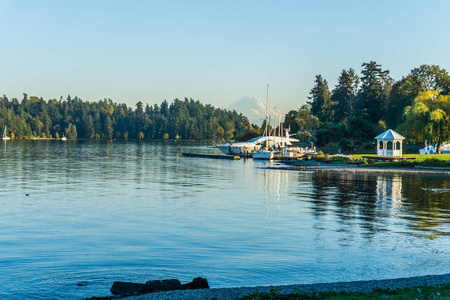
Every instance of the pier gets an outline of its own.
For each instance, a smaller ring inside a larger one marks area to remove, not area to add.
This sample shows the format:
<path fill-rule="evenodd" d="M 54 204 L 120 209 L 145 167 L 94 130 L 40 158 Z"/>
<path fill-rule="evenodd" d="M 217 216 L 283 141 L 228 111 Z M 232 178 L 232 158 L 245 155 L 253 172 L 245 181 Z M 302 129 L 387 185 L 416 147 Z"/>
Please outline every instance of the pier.
<path fill-rule="evenodd" d="M 246 156 L 242 155 L 234 155 L 212 154 L 190 153 L 189 152 L 187 153 L 182 153 L 183 156 L 190 157 L 199 157 L 203 158 L 220 159 L 239 160 L 242 158 L 252 158 L 251 154 Z M 292 161 L 305 159 L 310 158 L 310 157 L 316 155 L 314 154 L 300 154 L 302 155 L 297 155 L 294 157 L 281 156 L 279 155 L 274 156 L 272 160 L 283 161 Z"/>
<path fill-rule="evenodd" d="M 240 156 L 236 155 L 225 155 L 211 154 L 207 154 L 189 153 L 182 153 L 183 156 L 190 157 L 200 157 L 204 158 L 221 159 L 240 160 L 241 158 Z"/>

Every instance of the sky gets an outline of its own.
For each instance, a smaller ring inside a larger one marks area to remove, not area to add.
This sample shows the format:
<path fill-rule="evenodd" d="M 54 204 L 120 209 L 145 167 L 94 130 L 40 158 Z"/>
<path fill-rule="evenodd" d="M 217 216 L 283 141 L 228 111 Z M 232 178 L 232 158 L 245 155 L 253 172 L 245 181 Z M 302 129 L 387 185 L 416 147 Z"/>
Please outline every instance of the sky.
<path fill-rule="evenodd" d="M 266 98 L 266 85 L 270 84 L 270 103 L 285 112 L 298 108 L 307 101 L 316 75 L 321 74 L 333 89 L 342 70 L 352 68 L 360 73 L 362 63 L 375 61 L 389 71 L 394 80 L 399 80 L 413 69 L 423 64 L 435 64 L 450 71 L 450 0 L 391 0 L 363 1 L 357 0 L 237 1 L 233 0 L 221 1 L 146 1 L 86 0 L 70 1 L 0 0 L 0 95 L 21 99 L 24 93 L 47 100 L 76 95 L 84 101 L 97 101 L 105 98 L 134 107 L 138 101 L 149 104 L 160 103 L 165 100 L 192 98 L 203 103 L 225 108 L 243 97 Z"/>

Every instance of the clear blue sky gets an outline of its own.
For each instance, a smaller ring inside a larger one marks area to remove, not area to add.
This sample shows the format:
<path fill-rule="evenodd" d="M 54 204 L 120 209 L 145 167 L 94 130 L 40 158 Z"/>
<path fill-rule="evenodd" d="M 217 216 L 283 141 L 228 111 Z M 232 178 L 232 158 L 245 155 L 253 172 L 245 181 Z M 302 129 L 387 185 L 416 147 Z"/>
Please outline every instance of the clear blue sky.
<path fill-rule="evenodd" d="M 362 63 L 375 60 L 397 80 L 422 64 L 436 64 L 450 71 L 450 1 L 440 0 L 322 1 L 318 0 L 280 1 L 112 1 L 79 0 L 75 1 L 41 1 L 0 0 L 0 94 L 21 99 L 23 93 L 48 99 L 77 95 L 84 100 L 95 101 L 104 98 L 134 106 L 139 101 L 151 104 L 187 97 L 224 108 L 245 96 L 255 96 L 265 99 L 266 83 L 270 84 L 271 103 L 284 111 L 296 109 L 306 102 L 316 74 L 322 74 L 332 90 L 342 69 L 353 68 L 360 73 Z"/>

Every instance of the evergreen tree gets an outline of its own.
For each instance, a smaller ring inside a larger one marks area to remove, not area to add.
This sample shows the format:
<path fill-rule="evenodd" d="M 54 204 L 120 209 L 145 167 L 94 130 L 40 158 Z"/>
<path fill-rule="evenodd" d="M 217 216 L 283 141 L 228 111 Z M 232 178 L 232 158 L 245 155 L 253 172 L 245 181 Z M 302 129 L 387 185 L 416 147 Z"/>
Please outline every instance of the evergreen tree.
<path fill-rule="evenodd" d="M 84 119 L 84 125 L 85 137 L 89 139 L 94 139 L 95 135 L 94 123 L 93 119 L 91 115 L 87 115 Z"/>
<path fill-rule="evenodd" d="M 356 98 L 357 91 L 359 83 L 359 78 L 355 71 L 351 68 L 348 71 L 343 69 L 340 76 L 338 79 L 338 83 L 333 91 L 331 98 L 333 104 L 335 108 L 334 111 L 334 123 L 347 123 L 349 118 L 353 117 L 353 109 Z"/>
<path fill-rule="evenodd" d="M 392 86 L 392 79 L 390 78 L 388 70 L 383 71 L 380 65 L 373 61 L 369 63 L 363 63 L 362 66 L 363 67 L 361 80 L 362 84 L 360 92 L 361 100 L 361 107 L 363 111 L 365 110 L 371 122 L 376 123 L 383 118 L 383 115 L 385 111 L 385 103 Z"/>
<path fill-rule="evenodd" d="M 109 114 L 106 116 L 105 125 L 105 132 L 107 135 L 108 139 L 112 140 L 113 136 L 114 129 L 113 128 L 113 123 Z"/>
<path fill-rule="evenodd" d="M 104 99 L 97 102 L 85 102 L 76 96 L 73 99 L 70 95 L 64 100 L 62 96 L 59 100 L 53 99 L 46 102 L 41 98 L 25 95 L 21 103 L 15 98 L 9 100 L 5 95 L 0 98 L 0 125 L 2 129 L 6 125 L 9 131 L 19 138 L 52 137 L 64 135 L 72 139 L 78 138 L 93 139 L 101 138 L 134 139 L 160 139 L 167 135 L 173 138 L 177 133 L 185 138 L 198 139 L 233 139 L 255 129 L 250 125 L 247 118 L 235 112 L 215 108 L 187 98 L 183 101 L 176 99 L 170 105 L 167 101 L 151 106 L 146 104 L 144 113 L 143 102 L 138 102 L 134 111 L 126 105 L 114 103 L 111 99 Z"/>
<path fill-rule="evenodd" d="M 311 96 L 307 98 L 313 101 L 307 103 L 311 106 L 311 113 L 316 116 L 317 116 L 320 121 L 324 123 L 331 122 L 333 114 L 332 107 L 331 98 L 329 90 L 327 80 L 323 79 L 321 75 L 316 75 L 315 85 L 310 92 Z"/>

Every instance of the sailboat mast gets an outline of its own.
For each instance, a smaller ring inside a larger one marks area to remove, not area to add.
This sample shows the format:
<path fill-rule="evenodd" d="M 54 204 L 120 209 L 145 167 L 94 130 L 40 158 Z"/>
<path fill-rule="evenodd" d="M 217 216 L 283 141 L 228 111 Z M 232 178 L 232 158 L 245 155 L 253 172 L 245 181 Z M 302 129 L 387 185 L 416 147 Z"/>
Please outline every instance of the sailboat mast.
<path fill-rule="evenodd" d="M 268 114 L 269 98 L 269 84 L 267 84 L 266 101 L 266 121 L 265 132 L 268 137 Z"/>

